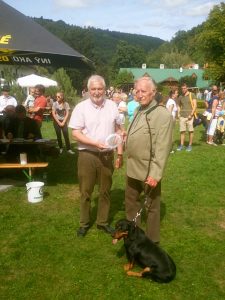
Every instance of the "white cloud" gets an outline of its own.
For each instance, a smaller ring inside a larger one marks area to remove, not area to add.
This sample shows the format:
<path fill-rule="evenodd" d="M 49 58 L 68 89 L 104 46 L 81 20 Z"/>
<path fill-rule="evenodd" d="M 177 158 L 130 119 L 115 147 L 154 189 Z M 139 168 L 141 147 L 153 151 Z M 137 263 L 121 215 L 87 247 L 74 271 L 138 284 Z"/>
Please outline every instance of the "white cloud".
<path fill-rule="evenodd" d="M 102 1 L 100 0 L 54 0 L 56 4 L 57 5 L 63 8 L 82 8 L 95 5 L 96 4 Z"/>
<path fill-rule="evenodd" d="M 187 3 L 187 0 L 166 0 L 162 1 L 165 2 L 166 6 L 173 7 L 175 7 L 183 5 Z"/>
<path fill-rule="evenodd" d="M 80 0 L 73 0 L 75 1 L 67 0 L 55 0 L 56 4 L 57 5 L 61 7 L 62 7 L 66 8 L 64 7 L 79 8 L 86 7 L 88 1 Z"/>
<path fill-rule="evenodd" d="M 208 14 L 215 4 L 216 3 L 210 2 L 194 7 L 190 8 L 189 11 L 186 12 L 186 15 L 191 16 L 204 16 Z"/>
<path fill-rule="evenodd" d="M 143 23 L 144 26 L 147 27 L 157 27 L 155 28 L 159 27 L 163 27 L 163 23 L 159 20 L 155 20 L 155 22 L 153 19 L 152 21 L 148 21 Z"/>
<path fill-rule="evenodd" d="M 177 7 L 185 4 L 189 1 L 187 0 L 156 0 L 158 1 L 150 0 L 142 0 L 144 4 L 152 4 L 152 7 L 150 8 L 154 9 L 156 7 L 161 7 L 159 8 L 163 10 L 166 7 Z"/>

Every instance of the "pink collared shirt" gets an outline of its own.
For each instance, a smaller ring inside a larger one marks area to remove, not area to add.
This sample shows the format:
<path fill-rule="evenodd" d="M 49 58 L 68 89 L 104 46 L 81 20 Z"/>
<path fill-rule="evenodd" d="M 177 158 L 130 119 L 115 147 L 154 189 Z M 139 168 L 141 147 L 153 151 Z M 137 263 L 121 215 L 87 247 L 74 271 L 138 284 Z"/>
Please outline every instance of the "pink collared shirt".
<path fill-rule="evenodd" d="M 82 130 L 82 133 L 93 140 L 99 141 L 104 144 L 106 139 L 110 134 L 115 133 L 115 128 L 116 124 L 121 126 L 121 122 L 118 109 L 116 105 L 113 101 L 106 99 L 101 106 L 98 106 L 93 103 L 90 98 L 83 101 L 76 105 L 72 113 L 69 123 L 69 127 L 73 129 Z M 90 146 L 82 143 L 78 143 L 78 150 L 82 150 L 86 149 L 96 151 L 96 148 Z"/>

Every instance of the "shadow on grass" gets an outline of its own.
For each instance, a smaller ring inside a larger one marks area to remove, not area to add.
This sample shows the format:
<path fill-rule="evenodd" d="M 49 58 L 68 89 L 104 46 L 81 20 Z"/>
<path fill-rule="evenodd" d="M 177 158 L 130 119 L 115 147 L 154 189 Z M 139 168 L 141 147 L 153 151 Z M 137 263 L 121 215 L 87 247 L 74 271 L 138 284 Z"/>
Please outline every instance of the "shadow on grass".
<path fill-rule="evenodd" d="M 75 151 L 75 155 L 72 155 L 64 152 L 64 153 L 60 155 L 56 158 L 50 158 L 49 161 L 49 165 L 47 171 L 47 182 L 49 186 L 53 185 L 53 186 L 59 183 L 62 184 L 77 184 L 78 182 L 77 171 L 77 167 L 78 151 Z"/>
<path fill-rule="evenodd" d="M 44 190 L 43 197 L 44 198 L 48 198 L 50 195 L 50 193 L 45 191 Z"/>
<path fill-rule="evenodd" d="M 117 221 L 118 220 L 114 220 L 118 212 L 124 212 L 124 218 L 125 216 L 125 191 L 121 189 L 113 189 L 111 192 L 111 204 L 109 216 L 109 222 L 112 223 L 113 221 Z"/>
<path fill-rule="evenodd" d="M 117 221 L 116 216 L 118 213 L 124 215 L 118 219 L 125 218 L 126 218 L 125 213 L 125 191 L 121 189 L 115 189 L 111 191 L 111 202 L 109 214 L 109 224 L 110 224 Z M 91 216 L 90 226 L 92 227 L 95 222 L 96 222 L 98 205 L 98 194 L 96 198 L 95 196 L 92 200 L 94 204 L 92 207 Z M 162 221 L 166 214 L 166 205 L 161 199 L 160 210 L 160 220 Z M 142 215 L 141 216 L 143 225 L 144 224 L 146 224 L 146 211 L 143 207 Z M 144 196 L 141 196 L 141 202 L 143 206 L 144 200 Z"/>
<path fill-rule="evenodd" d="M 115 189 L 111 191 L 110 197 L 111 201 L 109 215 L 109 224 L 111 224 L 114 220 L 115 216 L 119 211 L 123 211 L 125 217 L 125 211 L 124 194 L 124 190 L 120 189 Z M 90 226 L 92 227 L 94 223 L 95 223 L 97 218 L 98 202 L 98 194 L 96 198 L 95 196 L 92 200 L 94 204 L 92 207 L 91 213 L 91 217 Z"/>

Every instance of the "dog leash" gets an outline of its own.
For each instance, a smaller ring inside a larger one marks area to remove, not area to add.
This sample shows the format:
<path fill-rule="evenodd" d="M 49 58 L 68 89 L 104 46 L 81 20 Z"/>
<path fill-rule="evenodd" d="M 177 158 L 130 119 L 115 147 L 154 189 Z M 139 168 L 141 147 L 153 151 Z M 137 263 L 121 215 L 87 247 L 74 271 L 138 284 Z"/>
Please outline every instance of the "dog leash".
<path fill-rule="evenodd" d="M 144 189 L 145 200 L 142 206 L 138 211 L 136 215 L 133 219 L 132 221 L 136 224 L 135 225 L 136 227 L 137 218 L 142 215 L 141 214 L 143 210 L 144 207 L 148 208 L 148 210 L 151 208 L 153 200 L 151 198 L 151 201 L 148 205 L 148 201 L 153 189 L 147 184 L 145 184 Z"/>

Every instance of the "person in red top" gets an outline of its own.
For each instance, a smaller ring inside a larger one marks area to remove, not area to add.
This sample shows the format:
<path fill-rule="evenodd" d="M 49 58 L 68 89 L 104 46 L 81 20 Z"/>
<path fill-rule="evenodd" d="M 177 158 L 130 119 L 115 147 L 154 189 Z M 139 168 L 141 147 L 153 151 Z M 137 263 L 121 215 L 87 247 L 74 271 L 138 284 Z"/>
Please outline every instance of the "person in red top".
<path fill-rule="evenodd" d="M 33 119 L 36 120 L 39 126 L 39 128 L 41 128 L 43 117 L 44 109 L 46 108 L 47 104 L 47 100 L 45 96 L 44 95 L 45 91 L 45 87 L 42 85 L 36 85 L 35 88 L 35 97 L 34 106 L 29 109 L 29 112 L 33 114 Z"/>

